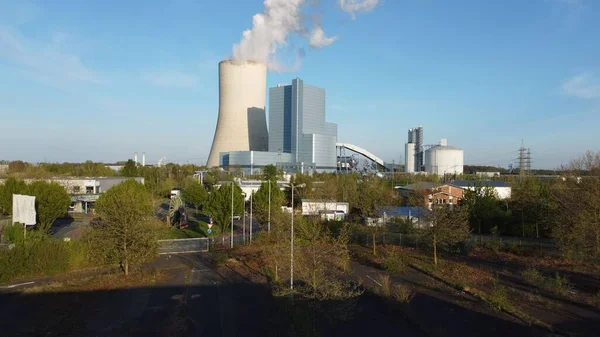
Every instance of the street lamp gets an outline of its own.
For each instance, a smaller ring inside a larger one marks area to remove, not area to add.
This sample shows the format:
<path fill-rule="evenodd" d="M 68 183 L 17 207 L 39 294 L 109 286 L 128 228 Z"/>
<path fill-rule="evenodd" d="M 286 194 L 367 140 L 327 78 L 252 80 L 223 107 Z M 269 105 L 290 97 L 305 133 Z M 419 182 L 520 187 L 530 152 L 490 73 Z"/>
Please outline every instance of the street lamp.
<path fill-rule="evenodd" d="M 247 194 L 243 192 L 242 194 L 243 196 L 243 238 L 244 244 L 246 243 L 246 239 L 245 224 L 246 209 L 245 206 L 245 199 L 247 195 Z"/>
<path fill-rule="evenodd" d="M 234 239 L 233 240 L 234 230 L 234 183 L 232 179 L 231 184 L 231 229 L 231 238 L 230 243 L 231 249 L 233 249 Z"/>
<path fill-rule="evenodd" d="M 269 207 L 268 212 L 268 231 L 270 234 L 271 216 L 271 181 L 269 178 L 269 183 L 268 200 L 269 198 L 268 207 Z"/>
<path fill-rule="evenodd" d="M 253 208 L 253 199 L 252 199 L 254 191 L 252 190 L 251 189 L 250 198 L 250 220 L 249 218 L 250 224 L 250 234 L 249 232 L 250 239 L 250 243 L 252 243 L 253 227 L 253 216 L 252 212 Z"/>
<path fill-rule="evenodd" d="M 300 187 L 301 188 L 305 187 L 306 185 L 305 183 L 294 186 L 294 185 L 290 183 L 292 196 L 291 197 L 291 215 L 292 213 L 291 220 L 291 250 L 290 271 L 290 289 L 293 290 L 293 270 L 294 262 L 293 264 L 294 244 L 294 188 Z"/>

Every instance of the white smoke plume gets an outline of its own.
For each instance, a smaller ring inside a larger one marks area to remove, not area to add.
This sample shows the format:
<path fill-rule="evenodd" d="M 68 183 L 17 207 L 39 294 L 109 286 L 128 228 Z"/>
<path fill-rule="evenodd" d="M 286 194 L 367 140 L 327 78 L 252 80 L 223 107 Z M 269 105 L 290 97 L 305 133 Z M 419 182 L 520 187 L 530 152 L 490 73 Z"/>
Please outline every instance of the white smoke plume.
<path fill-rule="evenodd" d="M 379 0 L 338 0 L 338 3 L 341 9 L 351 15 L 354 20 L 356 12 L 367 12 L 372 10 L 379 4 Z"/>
<path fill-rule="evenodd" d="M 286 68 L 277 60 L 276 54 L 279 49 L 287 45 L 288 40 L 292 35 L 296 34 L 307 40 L 309 45 L 314 48 L 321 48 L 332 44 L 338 39 L 336 36 L 328 37 L 318 23 L 312 22 L 313 28 L 309 34 L 303 24 L 305 18 L 300 8 L 305 4 L 306 0 L 264 0 L 264 12 L 254 15 L 252 28 L 243 32 L 241 41 L 233 46 L 233 59 L 260 61 L 266 63 L 270 71 L 282 71 Z M 357 12 L 371 10 L 378 4 L 379 0 L 337 0 L 341 9 L 353 15 Z M 299 53 L 293 67 L 298 68 L 302 58 Z"/>
<path fill-rule="evenodd" d="M 309 44 L 311 47 L 320 48 L 333 44 L 338 38 L 336 36 L 332 37 L 327 37 L 326 38 L 325 33 L 321 27 L 316 26 L 313 30 L 310 37 Z"/>

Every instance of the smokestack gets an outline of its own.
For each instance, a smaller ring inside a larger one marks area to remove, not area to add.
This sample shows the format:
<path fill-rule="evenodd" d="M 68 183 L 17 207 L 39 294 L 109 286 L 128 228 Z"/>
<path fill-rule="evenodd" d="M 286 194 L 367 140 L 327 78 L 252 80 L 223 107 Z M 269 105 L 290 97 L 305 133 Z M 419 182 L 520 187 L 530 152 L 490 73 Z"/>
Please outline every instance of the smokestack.
<path fill-rule="evenodd" d="M 138 153 L 136 152 L 134 152 L 134 161 L 137 166 L 138 160 Z"/>
<path fill-rule="evenodd" d="M 262 62 L 226 60 L 219 63 L 219 111 L 215 134 L 207 163 L 207 167 L 215 167 L 220 165 L 220 153 L 234 151 L 265 151 L 268 147 L 268 137 L 265 113 L 266 79 L 266 65 Z"/>
<path fill-rule="evenodd" d="M 144 152 L 142 152 L 142 166 L 145 166 L 146 158 L 146 153 Z"/>

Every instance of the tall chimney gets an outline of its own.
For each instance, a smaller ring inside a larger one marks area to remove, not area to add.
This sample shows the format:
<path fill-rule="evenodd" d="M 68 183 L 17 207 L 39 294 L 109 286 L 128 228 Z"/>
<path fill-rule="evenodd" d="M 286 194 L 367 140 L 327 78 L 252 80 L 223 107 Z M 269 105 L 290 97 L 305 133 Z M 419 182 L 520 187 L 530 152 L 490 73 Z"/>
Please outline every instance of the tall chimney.
<path fill-rule="evenodd" d="M 138 160 L 138 153 L 136 152 L 134 152 L 134 161 L 137 166 Z"/>
<path fill-rule="evenodd" d="M 146 153 L 144 152 L 142 152 L 142 166 L 145 166 L 146 158 Z"/>

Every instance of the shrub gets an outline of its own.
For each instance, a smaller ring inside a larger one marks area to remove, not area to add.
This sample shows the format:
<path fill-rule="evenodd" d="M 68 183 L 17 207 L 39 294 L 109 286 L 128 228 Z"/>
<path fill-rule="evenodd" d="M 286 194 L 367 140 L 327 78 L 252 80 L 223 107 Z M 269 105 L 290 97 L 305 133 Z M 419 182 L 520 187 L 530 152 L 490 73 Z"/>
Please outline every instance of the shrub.
<path fill-rule="evenodd" d="M 557 272 L 554 277 L 547 277 L 544 283 L 546 289 L 561 295 L 564 296 L 568 296 L 569 283 L 566 276 L 561 277 Z"/>
<path fill-rule="evenodd" d="M 561 276 L 557 273 L 555 273 L 554 277 L 547 277 L 541 274 L 537 269 L 533 268 L 529 268 L 523 272 L 522 275 L 526 282 L 538 287 L 557 294 L 564 296 L 568 296 L 569 284 L 568 278 L 565 276 Z"/>
<path fill-rule="evenodd" d="M 389 297 L 391 294 L 391 283 L 389 275 L 380 275 L 379 280 L 380 284 L 381 282 L 382 293 L 384 296 Z"/>
<path fill-rule="evenodd" d="M 388 252 L 385 258 L 383 263 L 384 269 L 390 273 L 401 273 L 406 272 L 407 268 L 408 268 L 403 256 L 397 249 L 393 249 Z"/>
<path fill-rule="evenodd" d="M 542 284 L 544 280 L 544 276 L 536 269 L 531 267 L 523 271 L 522 275 L 525 281 L 531 284 L 536 285 L 538 286 Z"/>
<path fill-rule="evenodd" d="M 409 303 L 412 298 L 414 294 L 412 292 L 406 285 L 402 284 L 395 284 L 393 288 L 393 297 L 398 301 L 402 303 Z"/>
<path fill-rule="evenodd" d="M 500 310 L 514 311 L 514 306 L 508 298 L 507 289 L 502 285 L 494 282 L 494 286 L 488 298 L 488 300 L 495 309 Z"/>

